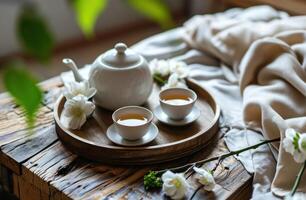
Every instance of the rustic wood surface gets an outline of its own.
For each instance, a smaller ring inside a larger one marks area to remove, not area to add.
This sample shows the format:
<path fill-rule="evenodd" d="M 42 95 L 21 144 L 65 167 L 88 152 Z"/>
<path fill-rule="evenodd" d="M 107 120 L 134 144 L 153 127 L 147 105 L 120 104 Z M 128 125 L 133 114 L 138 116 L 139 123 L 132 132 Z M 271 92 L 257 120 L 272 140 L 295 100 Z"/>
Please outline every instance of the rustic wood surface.
<path fill-rule="evenodd" d="M 101 161 L 102 163 L 122 165 L 136 165 L 153 164 L 178 159 L 182 157 L 187 156 L 203 148 L 218 131 L 218 122 L 220 115 L 220 109 L 212 95 L 191 79 L 187 81 L 188 86 L 198 94 L 196 105 L 201 111 L 200 117 L 194 122 L 187 126 L 176 127 L 167 125 L 160 123 L 155 117 L 153 121 L 159 129 L 159 133 L 156 139 L 150 143 L 146 145 L 138 147 L 127 147 L 115 145 L 107 138 L 106 133 L 108 127 L 113 123 L 112 116 L 112 112 L 101 108 L 97 108 L 93 115 L 83 126 L 80 130 L 70 130 L 65 128 L 61 123 L 60 118 L 66 99 L 62 95 L 54 106 L 54 115 L 56 126 L 56 131 L 61 141 L 72 151 L 88 159 L 96 161 Z M 152 93 L 145 106 L 152 111 L 158 105 L 160 88 L 155 84 Z"/>
<path fill-rule="evenodd" d="M 7 94 L 0 94 L 0 162 L 2 166 L 7 172 L 8 185 L 13 188 L 9 190 L 22 200 L 51 199 L 59 200 L 64 199 L 162 199 L 166 198 L 161 191 L 147 192 L 144 190 L 142 180 L 143 176 L 148 170 L 182 165 L 189 162 L 217 155 L 228 151 L 222 138 L 227 128 L 221 128 L 216 137 L 211 140 L 210 144 L 200 151 L 191 156 L 185 157 L 174 162 L 156 165 L 133 167 L 121 167 L 96 163 L 80 157 L 66 149 L 56 136 L 53 116 L 53 107 L 56 100 L 61 93 L 62 82 L 56 77 L 41 84 L 45 91 L 45 96 L 40 110 L 38 116 L 37 124 L 31 134 L 27 131 L 23 114 Z M 217 170 L 217 187 L 211 192 L 199 191 L 193 199 L 249 199 L 251 191 L 251 185 L 252 177 L 234 157 L 225 160 L 223 164 L 226 168 L 220 166 Z M 187 196 L 191 196 L 197 186 L 191 175 L 190 180 L 192 186 L 189 190 Z M 1 182 L 3 180 L 2 173 L 1 174 Z"/>

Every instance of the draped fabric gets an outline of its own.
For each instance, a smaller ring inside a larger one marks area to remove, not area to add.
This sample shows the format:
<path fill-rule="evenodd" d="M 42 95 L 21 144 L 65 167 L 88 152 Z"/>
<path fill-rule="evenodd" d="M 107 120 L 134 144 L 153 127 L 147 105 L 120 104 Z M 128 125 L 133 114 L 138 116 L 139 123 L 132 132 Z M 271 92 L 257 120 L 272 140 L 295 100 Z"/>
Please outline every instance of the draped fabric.
<path fill-rule="evenodd" d="M 165 32 L 143 40 L 132 47 L 136 51 L 150 60 L 154 58 L 163 59 L 173 59 L 185 61 L 190 69 L 190 77 L 209 90 L 215 97 L 222 110 L 222 119 L 221 124 L 231 127 L 230 131 L 225 135 L 225 140 L 230 150 L 236 150 L 259 142 L 264 139 L 284 138 L 284 132 L 286 128 L 291 127 L 302 133 L 306 131 L 306 30 L 306 16 L 290 17 L 286 13 L 277 11 L 267 6 L 258 6 L 245 9 L 232 9 L 228 11 L 211 15 L 196 16 L 187 21 L 182 27 Z M 254 173 L 253 186 L 253 199 L 277 199 L 285 195 L 292 187 L 297 173 L 301 166 L 294 161 L 291 155 L 284 151 L 281 143 L 270 145 L 264 145 L 257 149 L 242 153 L 237 157 L 250 173 Z M 297 191 L 306 192 L 306 172 Z M 61 76 L 64 82 L 71 81 L 71 74 L 66 73 Z M 84 78 L 88 73 L 88 66 L 82 70 Z"/>
<path fill-rule="evenodd" d="M 133 48 L 149 59 L 157 58 L 164 59 L 171 58 L 187 62 L 191 71 L 191 77 L 213 93 L 222 109 L 223 117 L 223 123 L 233 128 L 225 136 L 228 147 L 233 150 L 254 144 L 264 138 L 268 139 L 283 138 L 285 129 L 291 127 L 302 133 L 306 131 L 306 30 L 306 16 L 290 17 L 285 12 L 279 12 L 267 6 L 257 6 L 245 10 L 235 9 L 222 13 L 211 15 L 196 16 L 185 23 L 183 27 L 169 31 L 147 39 L 137 44 Z M 270 147 L 263 146 L 256 150 L 244 153 L 238 156 L 248 171 L 254 173 L 254 182 L 253 199 L 267 198 L 272 199 L 285 195 L 292 187 L 296 176 L 301 166 L 294 161 L 291 155 L 284 151 L 281 142 Z M 306 192 L 306 175 L 304 175 L 298 191 Z"/>

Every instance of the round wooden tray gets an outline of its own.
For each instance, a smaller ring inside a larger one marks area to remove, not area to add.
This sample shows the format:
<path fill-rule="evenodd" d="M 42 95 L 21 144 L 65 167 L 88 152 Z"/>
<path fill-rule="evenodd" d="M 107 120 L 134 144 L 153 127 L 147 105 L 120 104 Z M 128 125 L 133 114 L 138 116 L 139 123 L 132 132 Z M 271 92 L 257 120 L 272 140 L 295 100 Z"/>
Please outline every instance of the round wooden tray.
<path fill-rule="evenodd" d="M 83 157 L 96 161 L 110 164 L 133 165 L 140 165 L 158 163 L 164 162 L 180 158 L 191 154 L 203 148 L 208 141 L 218 132 L 218 122 L 220 114 L 220 109 L 211 94 L 192 80 L 188 79 L 187 82 L 188 87 L 195 91 L 198 95 L 198 99 L 196 105 L 201 111 L 201 115 L 196 121 L 189 125 L 180 127 L 169 126 L 157 121 L 156 117 L 153 121 L 157 126 L 159 130 L 159 134 L 155 140 L 146 145 L 138 147 L 125 147 L 116 145 L 109 140 L 106 136 L 106 129 L 113 123 L 111 118 L 112 112 L 97 107 L 93 115 L 83 126 L 80 130 L 69 130 L 63 127 L 60 122 L 60 117 L 66 99 L 62 95 L 56 103 L 54 109 L 54 115 L 56 127 L 56 131 L 59 137 L 67 148 Z M 158 97 L 159 87 L 154 85 L 153 91 L 147 102 L 144 106 L 152 110 L 159 104 Z"/>

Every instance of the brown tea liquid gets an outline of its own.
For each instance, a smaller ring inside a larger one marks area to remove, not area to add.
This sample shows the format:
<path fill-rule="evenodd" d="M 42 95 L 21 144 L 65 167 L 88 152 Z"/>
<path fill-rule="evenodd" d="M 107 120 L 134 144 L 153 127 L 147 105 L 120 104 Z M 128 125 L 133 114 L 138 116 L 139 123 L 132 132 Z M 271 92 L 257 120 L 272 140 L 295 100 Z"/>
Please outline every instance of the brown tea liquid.
<path fill-rule="evenodd" d="M 162 102 L 163 101 L 168 104 L 175 105 L 184 105 L 189 103 L 193 100 L 189 96 L 181 94 L 175 94 L 171 95 L 168 95 L 162 98 Z"/>
<path fill-rule="evenodd" d="M 127 126 L 137 126 L 142 125 L 146 123 L 147 123 L 148 119 L 143 116 L 139 114 L 126 114 L 121 116 L 120 116 L 118 120 L 117 121 L 119 124 Z"/>

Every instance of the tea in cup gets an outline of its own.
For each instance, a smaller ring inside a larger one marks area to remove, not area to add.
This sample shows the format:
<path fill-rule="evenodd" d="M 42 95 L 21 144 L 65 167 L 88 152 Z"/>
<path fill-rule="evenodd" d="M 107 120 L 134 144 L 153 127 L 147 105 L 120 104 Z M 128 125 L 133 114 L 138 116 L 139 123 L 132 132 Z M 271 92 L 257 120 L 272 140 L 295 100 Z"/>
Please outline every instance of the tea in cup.
<path fill-rule="evenodd" d="M 168 115 L 169 118 L 176 120 L 180 120 L 185 118 L 192 110 L 194 105 L 197 98 L 197 96 L 195 92 L 189 89 L 185 88 L 170 88 L 164 90 L 160 92 L 159 97 L 160 105 L 164 113 Z"/>
<path fill-rule="evenodd" d="M 149 110 L 145 108 L 137 106 L 128 106 L 117 109 L 114 113 L 113 112 L 112 118 L 114 122 L 116 129 L 121 136 L 123 138 L 129 140 L 135 140 L 139 139 L 145 135 L 148 131 L 150 126 L 153 119 L 153 113 Z"/>

